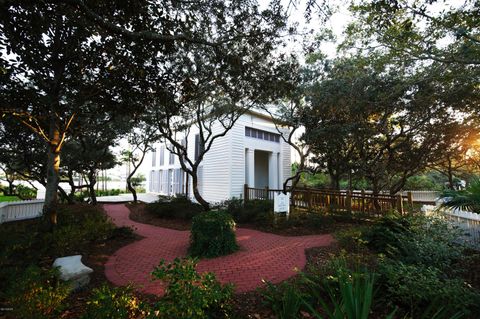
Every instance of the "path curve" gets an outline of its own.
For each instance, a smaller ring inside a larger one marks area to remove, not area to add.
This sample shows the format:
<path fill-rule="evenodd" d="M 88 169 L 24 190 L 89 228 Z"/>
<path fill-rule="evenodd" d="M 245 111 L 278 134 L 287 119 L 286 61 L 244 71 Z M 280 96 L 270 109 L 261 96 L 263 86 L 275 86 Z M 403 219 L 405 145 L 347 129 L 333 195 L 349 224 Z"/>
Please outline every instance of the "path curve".
<path fill-rule="evenodd" d="M 303 269 L 306 263 L 305 249 L 330 245 L 334 240 L 331 235 L 320 235 L 288 237 L 242 228 L 237 228 L 236 233 L 240 251 L 230 255 L 211 259 L 202 259 L 197 266 L 197 272 L 214 272 L 218 280 L 223 283 L 234 283 L 236 292 L 247 292 L 263 285 L 262 280 L 278 283 L 296 274 L 295 269 Z M 124 204 L 105 204 L 103 208 L 117 226 L 129 226 L 134 228 L 135 232 L 146 238 L 123 247 L 110 256 L 105 266 L 105 271 L 107 279 L 116 285 L 121 286 L 132 284 L 143 292 L 159 295 L 163 295 L 164 289 L 160 281 L 151 281 L 150 273 L 162 258 L 170 262 L 176 257 L 186 256 L 189 242 L 189 231 L 179 231 L 136 222 L 129 219 L 129 210 Z"/>

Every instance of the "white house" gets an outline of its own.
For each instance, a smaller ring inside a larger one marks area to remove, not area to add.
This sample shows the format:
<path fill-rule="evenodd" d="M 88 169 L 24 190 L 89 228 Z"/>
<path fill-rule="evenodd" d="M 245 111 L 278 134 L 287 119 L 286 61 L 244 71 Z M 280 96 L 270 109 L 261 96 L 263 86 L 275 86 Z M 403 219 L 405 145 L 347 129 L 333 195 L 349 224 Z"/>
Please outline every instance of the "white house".
<path fill-rule="evenodd" d="M 199 187 L 200 193 L 204 199 L 210 202 L 217 202 L 235 197 L 243 198 L 244 184 L 250 185 L 248 187 L 277 189 L 281 188 L 283 181 L 291 175 L 291 154 L 290 145 L 284 142 L 272 121 L 270 117 L 261 113 L 250 111 L 240 117 L 232 128 L 226 135 L 215 140 L 211 148 L 206 154 L 199 167 Z M 176 155 L 169 152 L 164 143 L 157 143 L 147 158 L 147 192 L 165 195 L 186 194 L 193 199 L 193 194 L 190 177 L 183 171 Z M 198 149 L 198 132 L 192 127 L 187 138 L 187 147 L 189 158 L 194 158 Z M 282 134 L 288 134 L 288 129 L 282 129 Z M 221 129 L 219 125 L 213 129 Z"/>

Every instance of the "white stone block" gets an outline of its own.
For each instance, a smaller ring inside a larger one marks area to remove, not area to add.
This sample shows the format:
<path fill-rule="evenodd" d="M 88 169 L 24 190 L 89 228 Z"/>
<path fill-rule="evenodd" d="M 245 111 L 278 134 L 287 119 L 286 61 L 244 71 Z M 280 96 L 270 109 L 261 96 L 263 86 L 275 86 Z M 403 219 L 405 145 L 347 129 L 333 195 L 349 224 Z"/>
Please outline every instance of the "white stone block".
<path fill-rule="evenodd" d="M 53 262 L 53 267 L 59 267 L 60 275 L 60 279 L 67 281 L 71 281 L 73 285 L 73 289 L 77 289 L 84 286 L 88 284 L 90 280 L 90 275 L 94 270 L 84 265 L 81 261 L 82 255 L 73 255 L 75 256 L 70 256 L 58 258 Z"/>

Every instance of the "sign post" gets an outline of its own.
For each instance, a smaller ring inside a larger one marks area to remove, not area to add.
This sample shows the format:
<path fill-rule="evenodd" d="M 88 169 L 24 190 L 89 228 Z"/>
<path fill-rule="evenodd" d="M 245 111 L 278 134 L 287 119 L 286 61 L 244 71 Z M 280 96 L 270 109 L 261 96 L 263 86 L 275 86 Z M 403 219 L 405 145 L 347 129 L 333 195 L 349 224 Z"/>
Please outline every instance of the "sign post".
<path fill-rule="evenodd" d="M 282 192 L 275 192 L 274 195 L 274 213 L 278 214 L 279 213 L 285 213 L 288 219 L 290 207 L 290 195 L 289 193 L 285 194 Z"/>

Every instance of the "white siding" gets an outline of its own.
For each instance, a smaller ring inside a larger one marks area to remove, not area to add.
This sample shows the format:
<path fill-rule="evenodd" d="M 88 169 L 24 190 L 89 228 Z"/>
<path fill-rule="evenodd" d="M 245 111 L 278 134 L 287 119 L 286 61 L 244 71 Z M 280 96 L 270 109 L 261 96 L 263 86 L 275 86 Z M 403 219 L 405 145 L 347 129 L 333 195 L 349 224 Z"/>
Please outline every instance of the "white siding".
<path fill-rule="evenodd" d="M 282 186 L 286 179 L 290 177 L 291 175 L 291 146 L 282 140 L 281 141 L 281 147 L 282 149 L 280 153 L 281 168 L 282 174 L 283 175 L 280 181 L 280 186 L 281 184 Z M 288 130 L 284 130 L 284 133 L 286 137 L 288 133 Z"/>
<path fill-rule="evenodd" d="M 218 202 L 230 198 L 230 168 L 232 167 L 230 155 L 231 155 L 230 148 L 230 134 L 225 135 L 214 140 L 212 147 L 205 155 L 203 162 L 203 179 L 202 183 L 203 197 L 210 202 Z M 225 129 L 219 124 L 214 126 L 213 130 L 214 134 L 220 133 Z"/>
<path fill-rule="evenodd" d="M 234 197 L 238 198 L 243 197 L 243 193 L 245 181 L 245 168 L 246 170 L 245 151 L 246 146 L 245 143 L 245 115 L 238 120 L 236 124 L 229 133 L 230 145 L 230 194 L 230 198 Z"/>

